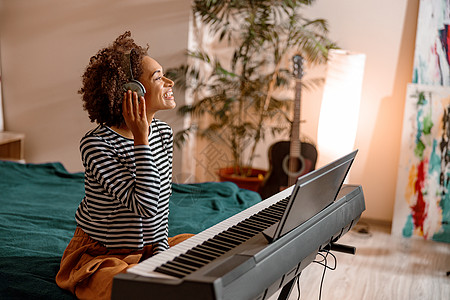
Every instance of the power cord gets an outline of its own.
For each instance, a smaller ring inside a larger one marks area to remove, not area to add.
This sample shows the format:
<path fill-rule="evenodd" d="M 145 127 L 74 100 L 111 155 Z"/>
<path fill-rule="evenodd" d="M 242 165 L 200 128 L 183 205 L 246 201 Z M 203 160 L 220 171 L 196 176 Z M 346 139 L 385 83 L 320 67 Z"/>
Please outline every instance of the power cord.
<path fill-rule="evenodd" d="M 320 251 L 319 249 L 318 255 L 322 256 L 323 259 L 319 261 L 313 261 L 313 262 L 323 266 L 324 268 L 322 275 L 319 292 L 319 300 L 321 300 L 323 284 L 326 270 L 328 269 L 333 270 L 335 270 L 337 266 L 337 260 L 336 256 L 327 249 L 321 249 Z M 328 255 L 332 256 L 334 260 L 334 266 L 332 267 L 328 266 L 328 264 L 327 259 Z M 327 253 L 325 254 L 321 253 L 323 252 Z"/>
<path fill-rule="evenodd" d="M 297 283 L 296 281 L 297 285 L 298 295 L 297 300 L 300 300 L 301 295 L 300 284 L 300 278 L 297 278 Z"/>

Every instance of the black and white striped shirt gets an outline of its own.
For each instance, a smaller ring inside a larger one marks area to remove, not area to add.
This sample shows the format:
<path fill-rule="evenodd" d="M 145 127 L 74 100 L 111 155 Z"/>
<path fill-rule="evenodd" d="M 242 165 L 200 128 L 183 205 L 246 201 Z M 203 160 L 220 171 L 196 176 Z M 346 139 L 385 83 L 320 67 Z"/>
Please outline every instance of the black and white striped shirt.
<path fill-rule="evenodd" d="M 173 137 L 173 132 L 169 125 L 157 119 L 153 119 L 150 126 L 149 145 L 142 145 L 134 146 L 134 141 L 118 134 L 108 127 L 104 126 L 99 126 L 86 134 L 81 140 L 80 147 L 82 159 L 85 169 L 85 195 L 76 212 L 76 222 L 85 232 L 108 248 L 124 248 L 139 249 L 149 244 L 154 244 L 156 253 L 167 249 L 169 201 L 171 193 Z"/>

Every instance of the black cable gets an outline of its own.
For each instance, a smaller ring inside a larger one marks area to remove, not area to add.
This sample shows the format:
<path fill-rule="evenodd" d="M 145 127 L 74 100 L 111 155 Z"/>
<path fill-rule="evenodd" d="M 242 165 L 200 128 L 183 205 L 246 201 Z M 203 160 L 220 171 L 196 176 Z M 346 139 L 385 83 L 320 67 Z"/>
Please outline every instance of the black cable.
<path fill-rule="evenodd" d="M 321 300 L 323 284 L 326 270 L 328 269 L 333 270 L 335 270 L 337 266 L 337 259 L 335 255 L 328 250 L 326 249 L 323 249 L 319 250 L 318 254 L 323 257 L 323 260 L 319 261 L 312 261 L 320 265 L 324 266 L 324 269 L 322 275 L 319 291 L 319 300 Z M 327 265 L 327 256 L 330 255 L 334 258 L 334 267 L 331 267 Z M 325 255 L 320 252 L 326 252 L 326 255 Z"/>
<path fill-rule="evenodd" d="M 299 281 L 300 283 L 300 278 L 299 276 L 301 275 L 298 275 L 297 281 L 297 285 L 298 295 L 297 300 L 300 300 L 301 294 L 300 285 Z"/>
<path fill-rule="evenodd" d="M 324 259 L 325 263 L 324 262 L 324 267 L 321 280 L 320 284 L 319 293 L 319 300 L 321 300 L 322 291 L 323 289 L 323 285 L 325 274 L 327 267 L 327 260 L 325 255 Z"/>
<path fill-rule="evenodd" d="M 337 259 L 335 255 L 327 249 L 323 249 L 318 252 L 318 255 L 322 256 L 323 260 L 319 261 L 312 261 L 323 266 L 328 269 L 333 270 L 335 270 L 337 266 Z M 333 257 L 334 261 L 334 267 L 331 267 L 327 265 L 327 261 L 326 257 L 329 255 L 330 255 Z M 320 252 L 326 252 L 326 255 L 325 255 Z M 324 262 L 324 263 L 321 262 L 325 261 Z"/>

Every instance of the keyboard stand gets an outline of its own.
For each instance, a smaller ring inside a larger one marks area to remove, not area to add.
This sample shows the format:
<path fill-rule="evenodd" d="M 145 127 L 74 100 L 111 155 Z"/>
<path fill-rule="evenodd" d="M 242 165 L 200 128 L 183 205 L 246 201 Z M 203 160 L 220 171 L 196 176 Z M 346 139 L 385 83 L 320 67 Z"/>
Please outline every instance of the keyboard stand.
<path fill-rule="evenodd" d="M 283 287 L 277 299 L 278 300 L 288 300 L 289 297 L 295 284 L 299 278 L 301 274 L 300 272 L 297 276 L 296 276 L 285 285 Z"/>

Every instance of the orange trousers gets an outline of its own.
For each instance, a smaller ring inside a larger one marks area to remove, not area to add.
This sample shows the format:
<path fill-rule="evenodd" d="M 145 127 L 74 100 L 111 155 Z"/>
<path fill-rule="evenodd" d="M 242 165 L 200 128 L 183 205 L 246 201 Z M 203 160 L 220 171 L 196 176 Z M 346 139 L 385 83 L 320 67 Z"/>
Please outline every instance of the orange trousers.
<path fill-rule="evenodd" d="M 151 245 L 147 246 L 142 250 L 118 249 L 109 250 L 98 242 L 94 240 L 80 228 L 77 227 L 73 237 L 65 250 L 61 260 L 60 269 L 56 276 L 56 282 L 58 286 L 71 292 L 79 299 L 94 299 L 98 300 L 111 298 L 111 293 L 113 277 L 118 274 L 125 271 L 129 268 L 150 257 L 153 253 Z M 169 237 L 168 242 L 171 247 L 193 236 L 193 234 L 181 234 L 174 237 Z"/>

